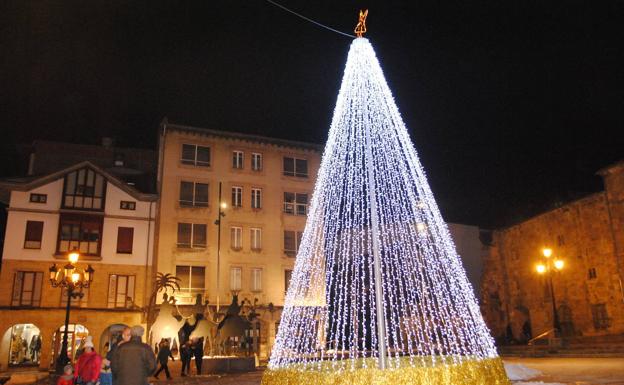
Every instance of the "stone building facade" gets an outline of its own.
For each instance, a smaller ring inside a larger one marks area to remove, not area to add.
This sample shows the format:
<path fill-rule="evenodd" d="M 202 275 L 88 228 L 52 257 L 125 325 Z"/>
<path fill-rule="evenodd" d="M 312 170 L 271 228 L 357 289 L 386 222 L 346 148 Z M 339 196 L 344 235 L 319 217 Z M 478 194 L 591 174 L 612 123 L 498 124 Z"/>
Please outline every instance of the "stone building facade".
<path fill-rule="evenodd" d="M 536 274 L 536 266 L 541 259 L 542 248 L 553 249 L 553 257 L 564 260 L 564 269 L 552 275 L 555 302 L 563 336 L 590 336 L 620 334 L 624 332 L 624 161 L 598 171 L 604 181 L 605 190 L 588 196 L 504 229 L 494 231 L 492 244 L 484 260 L 484 273 L 482 278 L 481 297 L 482 312 L 494 336 L 521 341 L 525 341 L 553 328 L 553 304 L 547 275 Z"/>

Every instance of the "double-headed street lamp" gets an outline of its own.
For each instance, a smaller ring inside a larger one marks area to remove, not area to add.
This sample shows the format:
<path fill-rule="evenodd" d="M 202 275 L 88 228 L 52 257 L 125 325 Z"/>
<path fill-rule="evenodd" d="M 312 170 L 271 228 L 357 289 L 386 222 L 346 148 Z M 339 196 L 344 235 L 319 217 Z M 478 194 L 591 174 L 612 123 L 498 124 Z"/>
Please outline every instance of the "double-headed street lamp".
<path fill-rule="evenodd" d="M 56 361 L 56 374 L 63 374 L 63 369 L 70 361 L 67 353 L 68 349 L 68 335 L 71 300 L 77 298 L 82 298 L 84 294 L 82 288 L 88 288 L 92 282 L 93 278 L 94 270 L 90 264 L 83 270 L 79 269 L 75 266 L 80 256 L 79 251 L 75 247 L 68 255 L 68 262 L 61 270 L 54 263 L 49 269 L 49 277 L 52 287 L 60 287 L 66 290 L 67 296 L 67 300 L 63 338 L 61 350 Z"/>
<path fill-rule="evenodd" d="M 553 329 L 556 337 L 560 336 L 561 328 L 556 305 L 554 289 L 552 277 L 553 274 L 560 271 L 564 268 L 564 260 L 554 257 L 552 249 L 548 248 L 544 248 L 542 251 L 543 258 L 536 266 L 537 273 L 541 275 L 547 274 L 549 283 L 553 313 Z"/>

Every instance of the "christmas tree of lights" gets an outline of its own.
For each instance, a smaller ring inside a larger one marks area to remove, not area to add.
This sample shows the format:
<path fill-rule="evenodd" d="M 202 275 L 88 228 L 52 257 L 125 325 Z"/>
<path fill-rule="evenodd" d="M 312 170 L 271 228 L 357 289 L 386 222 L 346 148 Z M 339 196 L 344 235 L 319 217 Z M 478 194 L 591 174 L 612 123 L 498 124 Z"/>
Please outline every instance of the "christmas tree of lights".
<path fill-rule="evenodd" d="M 269 366 L 263 377 L 263 384 L 307 384 L 505 384 L 509 383 L 446 225 L 441 216 L 414 148 L 372 47 L 367 39 L 359 37 L 352 42 L 302 240 L 296 261 Z"/>

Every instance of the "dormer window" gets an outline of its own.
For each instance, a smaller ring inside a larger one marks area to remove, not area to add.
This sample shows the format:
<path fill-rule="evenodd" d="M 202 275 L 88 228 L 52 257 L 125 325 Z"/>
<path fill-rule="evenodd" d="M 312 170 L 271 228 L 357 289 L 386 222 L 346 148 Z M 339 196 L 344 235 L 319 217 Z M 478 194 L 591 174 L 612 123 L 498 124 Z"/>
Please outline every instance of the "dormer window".
<path fill-rule="evenodd" d="M 104 197 L 106 185 L 106 181 L 104 177 L 91 169 L 86 167 L 69 173 L 65 176 L 64 184 L 63 208 L 70 208 L 92 210 L 102 211 L 104 207 Z"/>

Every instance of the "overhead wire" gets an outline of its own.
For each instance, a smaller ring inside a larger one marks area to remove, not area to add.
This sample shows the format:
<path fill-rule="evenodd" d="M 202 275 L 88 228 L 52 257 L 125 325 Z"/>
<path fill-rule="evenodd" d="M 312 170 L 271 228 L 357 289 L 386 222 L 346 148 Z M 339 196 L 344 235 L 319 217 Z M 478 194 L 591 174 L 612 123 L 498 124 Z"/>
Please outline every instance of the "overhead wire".
<path fill-rule="evenodd" d="M 305 20 L 318 26 L 324 28 L 328 30 L 350 38 L 354 38 L 357 36 L 350 34 L 346 33 L 333 28 L 311 19 L 286 7 L 272 0 L 265 0 L 269 3 L 300 18 Z"/>

